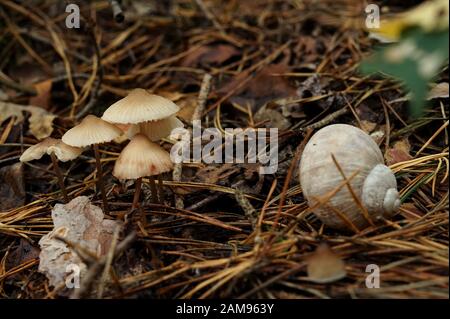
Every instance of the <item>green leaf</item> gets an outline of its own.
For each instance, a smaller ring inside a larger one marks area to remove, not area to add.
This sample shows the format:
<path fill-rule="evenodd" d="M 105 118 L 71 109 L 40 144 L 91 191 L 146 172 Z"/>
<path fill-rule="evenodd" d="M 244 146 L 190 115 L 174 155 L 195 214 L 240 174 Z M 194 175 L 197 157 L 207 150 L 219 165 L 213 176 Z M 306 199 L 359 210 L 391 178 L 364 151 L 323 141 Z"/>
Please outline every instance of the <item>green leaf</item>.
<path fill-rule="evenodd" d="M 448 29 L 444 31 L 427 33 L 418 28 L 409 30 L 403 34 L 400 42 L 376 49 L 375 54 L 360 65 L 361 71 L 366 74 L 381 73 L 395 78 L 403 82 L 406 89 L 412 92 L 411 106 L 410 111 L 412 116 L 417 117 L 422 114 L 427 93 L 427 85 L 439 72 L 444 64 L 448 61 L 449 53 L 449 33 Z"/>

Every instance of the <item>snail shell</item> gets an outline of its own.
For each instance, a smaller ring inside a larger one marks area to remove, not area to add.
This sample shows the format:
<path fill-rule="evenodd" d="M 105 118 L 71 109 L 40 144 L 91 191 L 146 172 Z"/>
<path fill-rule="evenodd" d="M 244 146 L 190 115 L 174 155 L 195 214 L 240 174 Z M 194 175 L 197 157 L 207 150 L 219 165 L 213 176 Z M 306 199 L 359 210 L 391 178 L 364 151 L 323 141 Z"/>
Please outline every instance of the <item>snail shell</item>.
<path fill-rule="evenodd" d="M 353 191 L 367 211 L 371 220 L 375 221 L 382 216 L 389 217 L 398 209 L 400 203 L 395 176 L 389 168 L 385 166 L 382 152 L 372 138 L 363 131 L 353 126 L 344 124 L 334 124 L 322 128 L 313 135 L 305 147 L 300 162 L 300 181 L 303 193 L 310 207 L 317 205 L 318 200 L 330 194 L 342 184 L 344 179 L 332 158 L 333 154 L 347 180 L 357 171 L 358 173 L 349 182 Z M 320 205 L 312 210 L 323 223 L 332 228 L 343 229 L 351 227 L 349 220 L 356 228 L 361 229 L 369 225 L 369 220 L 365 217 L 361 208 L 355 200 L 347 186 L 345 185 L 327 201 L 325 205 Z M 348 221 L 340 216 L 339 212 L 346 217 Z"/>

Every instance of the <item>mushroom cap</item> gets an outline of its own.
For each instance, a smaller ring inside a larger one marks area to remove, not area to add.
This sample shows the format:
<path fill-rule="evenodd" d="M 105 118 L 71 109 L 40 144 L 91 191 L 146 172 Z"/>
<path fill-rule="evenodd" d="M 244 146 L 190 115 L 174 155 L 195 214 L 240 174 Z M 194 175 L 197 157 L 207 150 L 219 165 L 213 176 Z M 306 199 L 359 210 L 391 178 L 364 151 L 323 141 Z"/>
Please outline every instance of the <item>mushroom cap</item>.
<path fill-rule="evenodd" d="M 115 164 L 112 174 L 119 179 L 135 179 L 146 176 L 151 176 L 170 171 L 174 168 L 169 153 L 157 144 L 153 143 L 144 134 L 136 134 L 122 151 L 119 156 Z"/>
<path fill-rule="evenodd" d="M 77 125 L 66 132 L 62 137 L 62 141 L 67 144 L 71 146 L 80 147 L 85 147 L 90 145 L 103 143 L 111 141 L 121 135 L 122 131 L 118 127 L 99 118 L 93 115 L 88 115 Z"/>
<path fill-rule="evenodd" d="M 160 120 L 170 116 L 178 112 L 179 108 L 175 103 L 163 97 L 149 93 L 143 89 L 138 88 L 133 90 L 125 97 L 111 105 L 104 113 L 102 117 L 103 120 L 113 123 L 128 124 L 134 124 L 143 122 Z"/>
<path fill-rule="evenodd" d="M 54 153 L 56 157 L 57 157 L 59 161 L 66 162 L 74 159 L 78 157 L 83 151 L 83 149 L 78 147 L 74 147 L 66 144 L 60 140 L 58 140 L 58 142 L 54 145 L 50 146 L 47 150 L 47 154 L 49 155 L 52 153 Z"/>
<path fill-rule="evenodd" d="M 128 138 L 130 138 L 138 133 L 141 133 L 148 137 L 152 141 L 157 141 L 170 135 L 173 129 L 183 127 L 183 123 L 175 116 L 171 116 L 163 120 L 152 121 L 146 122 L 133 125 L 129 128 L 127 132 Z"/>
<path fill-rule="evenodd" d="M 57 144 L 58 140 L 50 137 L 47 137 L 42 141 L 30 147 L 24 151 L 19 160 L 22 162 L 26 162 L 40 159 L 43 155 L 47 153 L 48 148 Z"/>
<path fill-rule="evenodd" d="M 49 137 L 39 143 L 30 147 L 21 155 L 20 160 L 22 162 L 26 162 L 39 159 L 45 154 L 49 155 L 53 153 L 60 161 L 64 162 L 75 159 L 81 154 L 83 150 L 81 148 L 69 146 L 60 140 Z"/>

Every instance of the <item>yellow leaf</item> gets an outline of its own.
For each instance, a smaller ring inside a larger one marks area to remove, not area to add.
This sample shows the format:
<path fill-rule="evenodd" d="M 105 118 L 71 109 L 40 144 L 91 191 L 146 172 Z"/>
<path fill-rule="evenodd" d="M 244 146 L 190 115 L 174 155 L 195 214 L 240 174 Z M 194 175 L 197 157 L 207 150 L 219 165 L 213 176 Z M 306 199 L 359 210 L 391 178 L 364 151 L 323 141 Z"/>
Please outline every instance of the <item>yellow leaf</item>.
<path fill-rule="evenodd" d="M 379 29 L 371 29 L 370 31 L 378 37 L 380 37 L 388 41 L 397 41 L 400 37 L 402 32 L 411 27 L 418 27 L 427 32 L 441 31 L 449 28 L 449 0 L 432 0 L 421 4 L 388 20 L 381 20 Z"/>

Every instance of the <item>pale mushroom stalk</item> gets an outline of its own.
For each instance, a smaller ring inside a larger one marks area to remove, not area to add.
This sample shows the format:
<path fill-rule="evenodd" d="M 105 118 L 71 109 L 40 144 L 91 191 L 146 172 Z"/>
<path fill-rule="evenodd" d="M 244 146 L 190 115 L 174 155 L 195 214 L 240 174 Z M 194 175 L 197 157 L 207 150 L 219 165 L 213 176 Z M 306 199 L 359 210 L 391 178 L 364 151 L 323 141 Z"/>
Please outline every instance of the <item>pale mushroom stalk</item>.
<path fill-rule="evenodd" d="M 51 161 L 52 159 L 53 169 L 54 171 L 56 176 L 57 176 L 59 186 L 65 203 L 67 203 L 70 201 L 69 200 L 65 186 L 63 176 L 60 169 L 58 164 L 58 160 L 55 155 L 54 153 L 50 153 Z"/>
<path fill-rule="evenodd" d="M 103 182 L 103 174 L 101 162 L 101 156 L 99 151 L 98 144 L 94 144 L 93 147 L 95 156 L 97 173 L 97 186 L 101 193 L 102 202 L 104 211 L 106 213 L 108 213 L 109 209 L 108 207 L 106 194 Z"/>

